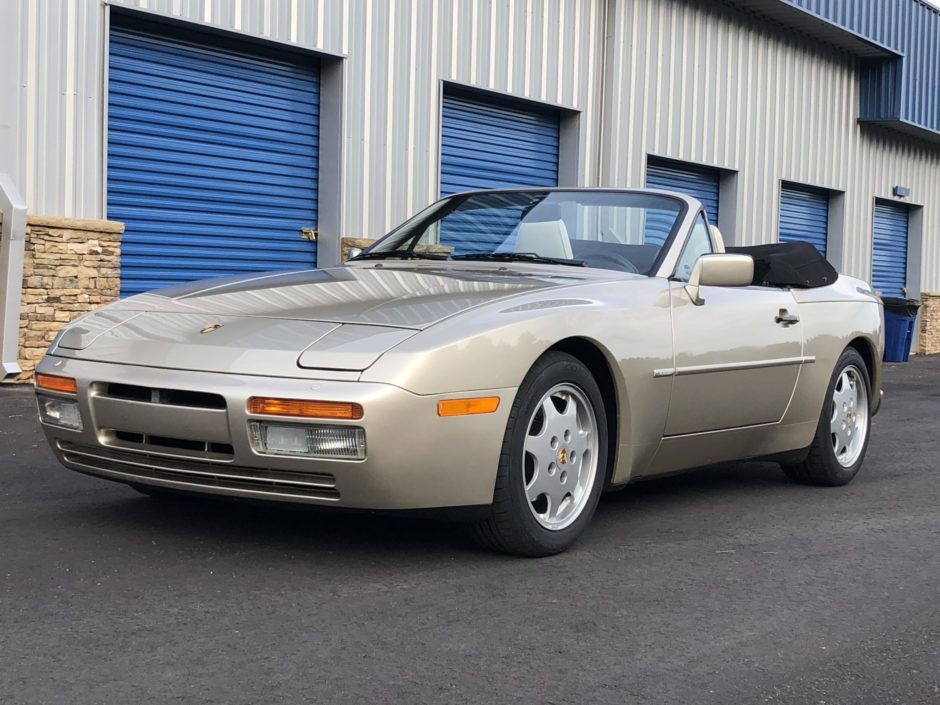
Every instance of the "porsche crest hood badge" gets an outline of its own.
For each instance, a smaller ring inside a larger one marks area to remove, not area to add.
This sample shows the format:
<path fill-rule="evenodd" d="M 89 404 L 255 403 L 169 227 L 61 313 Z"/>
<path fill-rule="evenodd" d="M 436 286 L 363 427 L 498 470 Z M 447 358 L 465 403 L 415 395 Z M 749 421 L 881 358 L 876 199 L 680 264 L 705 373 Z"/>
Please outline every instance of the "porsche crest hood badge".
<path fill-rule="evenodd" d="M 224 326 L 218 323 L 214 323 L 204 326 L 200 331 L 200 333 L 205 334 L 213 332 Z"/>

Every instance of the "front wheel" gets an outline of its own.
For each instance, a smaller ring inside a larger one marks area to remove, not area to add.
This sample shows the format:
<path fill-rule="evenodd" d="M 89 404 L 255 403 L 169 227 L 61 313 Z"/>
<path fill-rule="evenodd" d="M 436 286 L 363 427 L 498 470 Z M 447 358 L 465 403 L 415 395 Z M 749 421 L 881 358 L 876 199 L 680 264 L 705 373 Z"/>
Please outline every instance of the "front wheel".
<path fill-rule="evenodd" d="M 841 486 L 851 481 L 861 467 L 867 448 L 871 424 L 871 388 L 866 366 L 860 354 L 854 348 L 848 348 L 842 353 L 832 376 L 814 440 L 804 461 L 782 466 L 787 476 L 795 482 L 826 486 Z"/>
<path fill-rule="evenodd" d="M 607 463 L 607 422 L 601 392 L 589 370 L 578 359 L 563 353 L 551 352 L 539 359 L 521 385 L 512 409 L 503 442 L 490 517 L 473 528 L 474 538 L 484 546 L 501 552 L 533 557 L 555 554 L 569 548 L 584 531 L 593 514 L 606 479 Z"/>

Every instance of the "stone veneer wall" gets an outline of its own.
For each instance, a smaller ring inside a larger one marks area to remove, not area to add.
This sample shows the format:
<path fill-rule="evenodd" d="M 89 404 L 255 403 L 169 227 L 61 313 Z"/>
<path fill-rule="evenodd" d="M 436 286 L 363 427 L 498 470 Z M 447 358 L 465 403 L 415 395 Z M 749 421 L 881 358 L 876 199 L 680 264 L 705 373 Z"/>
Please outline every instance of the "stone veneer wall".
<path fill-rule="evenodd" d="M 363 249 L 368 247 L 375 242 L 375 239 L 367 238 L 363 238 L 343 237 L 341 240 L 341 262 L 345 263 L 350 249 L 356 247 Z"/>
<path fill-rule="evenodd" d="M 24 260 L 19 345 L 19 363 L 23 372 L 16 381 L 31 381 L 34 368 L 61 327 L 79 315 L 117 299 L 120 287 L 120 241 L 125 225 L 117 222 L 56 217 L 28 216 Z"/>
<path fill-rule="evenodd" d="M 919 351 L 924 354 L 940 354 L 940 292 L 922 292 L 921 297 L 921 307 L 920 311 L 921 323 Z"/>

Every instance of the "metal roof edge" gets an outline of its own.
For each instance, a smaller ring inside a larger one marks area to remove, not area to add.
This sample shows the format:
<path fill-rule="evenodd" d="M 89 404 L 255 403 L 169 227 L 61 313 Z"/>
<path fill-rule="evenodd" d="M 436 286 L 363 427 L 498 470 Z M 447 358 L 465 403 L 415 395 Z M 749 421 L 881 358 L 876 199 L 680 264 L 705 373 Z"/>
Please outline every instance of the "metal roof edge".
<path fill-rule="evenodd" d="M 872 125 L 914 136 L 931 143 L 940 144 L 940 131 L 919 124 L 902 118 L 863 118 L 859 117 L 857 122 L 862 125 Z"/>
<path fill-rule="evenodd" d="M 869 58 L 896 59 L 904 55 L 874 40 L 842 26 L 816 13 L 793 4 L 790 0 L 724 0 L 731 6 L 748 11 L 756 15 L 802 33 L 806 36 L 839 48 L 856 57 Z"/>

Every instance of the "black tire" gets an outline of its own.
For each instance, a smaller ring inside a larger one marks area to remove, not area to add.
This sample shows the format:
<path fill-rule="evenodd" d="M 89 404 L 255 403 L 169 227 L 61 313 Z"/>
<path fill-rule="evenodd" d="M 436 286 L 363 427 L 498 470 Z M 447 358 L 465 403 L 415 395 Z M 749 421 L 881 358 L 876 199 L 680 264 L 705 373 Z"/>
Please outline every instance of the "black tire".
<path fill-rule="evenodd" d="M 607 479 L 608 468 L 607 447 L 607 425 L 603 399 L 597 383 L 587 368 L 577 359 L 565 353 L 549 352 L 537 361 L 522 383 L 511 410 L 503 442 L 494 492 L 494 499 L 488 518 L 470 528 L 471 534 L 478 543 L 494 551 L 528 557 L 540 557 L 556 554 L 569 548 L 581 535 L 590 522 Z M 569 384 L 581 391 L 592 408 L 597 431 L 597 467 L 591 488 L 579 515 L 570 525 L 555 531 L 541 525 L 534 515 L 525 491 L 524 445 L 530 421 L 544 395 L 558 384 Z"/>
<path fill-rule="evenodd" d="M 855 348 L 847 348 L 839 358 L 828 386 L 815 437 L 804 460 L 797 463 L 784 463 L 780 465 L 789 479 L 798 483 L 821 486 L 843 486 L 850 482 L 858 472 L 864 460 L 871 432 L 871 407 L 872 399 L 869 373 L 862 357 Z M 864 391 L 867 399 L 865 433 L 858 458 L 850 465 L 845 467 L 837 460 L 830 423 L 833 411 L 833 399 L 837 383 L 844 372 L 853 368 L 861 373 L 858 377 L 864 387 Z"/>

